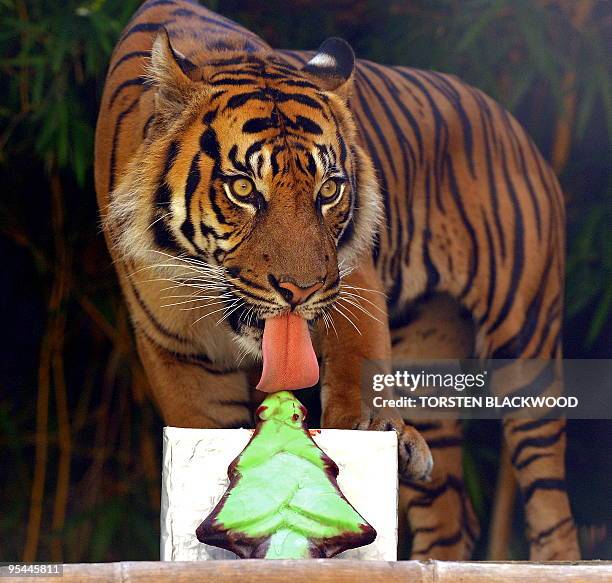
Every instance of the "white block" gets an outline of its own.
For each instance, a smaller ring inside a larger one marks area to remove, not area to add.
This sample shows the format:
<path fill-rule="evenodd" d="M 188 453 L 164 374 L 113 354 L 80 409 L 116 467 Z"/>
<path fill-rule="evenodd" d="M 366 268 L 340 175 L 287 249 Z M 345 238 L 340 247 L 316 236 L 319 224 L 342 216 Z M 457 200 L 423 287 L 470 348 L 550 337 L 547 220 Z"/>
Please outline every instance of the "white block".
<path fill-rule="evenodd" d="M 165 427 L 163 439 L 163 463 L 161 513 L 161 560 L 182 561 L 216 559 L 236 559 L 236 555 L 229 551 L 200 543 L 195 536 L 196 528 L 212 510 L 228 487 L 227 466 L 244 449 L 253 432 L 247 429 L 192 429 Z M 377 539 L 369 545 L 341 553 L 340 558 L 383 560 L 397 560 L 397 440 L 395 432 L 372 432 L 324 429 L 313 435 L 314 440 L 339 466 L 338 485 L 347 498 L 356 509 L 377 531 Z"/>

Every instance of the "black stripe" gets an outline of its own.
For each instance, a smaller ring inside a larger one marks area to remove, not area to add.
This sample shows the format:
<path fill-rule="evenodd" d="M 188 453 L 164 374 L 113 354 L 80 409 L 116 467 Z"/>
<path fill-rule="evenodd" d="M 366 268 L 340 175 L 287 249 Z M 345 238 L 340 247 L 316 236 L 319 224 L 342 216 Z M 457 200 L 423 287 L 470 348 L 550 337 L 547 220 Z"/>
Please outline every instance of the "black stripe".
<path fill-rule="evenodd" d="M 383 221 L 381 221 L 382 228 L 377 231 L 375 242 L 372 252 L 374 262 L 377 266 L 379 261 L 380 236 L 380 232 L 386 225 L 387 233 L 390 234 L 391 228 L 391 221 L 392 217 L 391 212 L 387 179 L 383 169 L 382 162 L 378 154 L 378 150 L 375 146 L 363 122 L 359 126 L 359 132 L 365 141 L 367 152 L 373 161 L 376 172 L 376 176 L 380 179 L 380 191 L 383 203 L 385 216 Z M 358 101 L 363 101 L 362 95 L 358 94 Z"/>
<path fill-rule="evenodd" d="M 416 159 L 414 151 L 410 143 L 406 140 L 403 130 L 399 125 L 392 111 L 386 103 L 387 99 L 383 97 L 366 75 L 362 75 L 362 78 L 366 83 L 384 110 L 388 121 L 392 128 L 401 151 L 406 185 L 406 191 L 410 196 L 412 192 L 412 186 L 411 182 L 416 174 Z M 409 259 L 413 232 L 413 226 L 412 205 L 408 204 L 409 222 L 409 239 L 406 245 L 403 243 L 402 238 L 403 231 L 398 197 L 394 197 L 397 224 L 396 227 L 396 248 L 397 258 L 402 253 L 406 253 L 406 263 Z M 376 75 L 376 71 L 370 66 L 365 64 L 363 65 Z M 395 266 L 395 279 L 401 267 Z M 397 291 L 395 295 L 399 295 Z"/>
<path fill-rule="evenodd" d="M 114 63 L 113 67 L 109 70 L 108 76 L 111 76 L 118 67 L 122 64 L 126 62 L 135 58 L 146 57 L 150 57 L 150 51 L 133 51 L 123 55 L 119 60 Z"/>
<path fill-rule="evenodd" d="M 163 169 L 161 173 L 155 195 L 155 209 L 153 214 L 152 221 L 155 242 L 159 247 L 176 251 L 180 250 L 166 221 L 165 215 L 170 213 L 172 196 L 172 192 L 167 181 L 167 175 L 176 161 L 180 148 L 178 140 L 174 140 L 169 145 Z"/>
<path fill-rule="evenodd" d="M 279 129 L 279 121 L 277 116 L 271 116 L 273 117 L 253 118 L 244 123 L 242 127 L 242 132 L 250 134 L 259 133 L 271 129 Z"/>
<path fill-rule="evenodd" d="M 463 299 L 471 289 L 478 270 L 479 256 L 479 246 L 475 230 L 469 219 L 462 201 L 462 197 L 457 183 L 454 171 L 452 156 L 446 153 L 446 164 L 449 180 L 450 191 L 463 223 L 471 241 L 471 249 L 466 251 L 470 258 L 470 264 L 468 276 L 463 288 L 459 295 L 459 299 Z"/>
<path fill-rule="evenodd" d="M 285 121 L 285 126 L 293 130 L 296 130 L 300 132 L 304 132 L 315 135 L 323 135 L 323 130 L 317 123 L 306 117 L 299 115 L 295 116 L 295 121 L 293 121 L 288 118 L 282 113 L 283 120 Z"/>
<path fill-rule="evenodd" d="M 462 480 L 452 475 L 448 475 L 446 479 L 439 486 L 433 487 L 420 483 L 415 482 L 411 482 L 404 484 L 409 488 L 423 495 L 410 501 L 407 508 L 418 507 L 428 507 L 432 505 L 436 499 L 445 493 L 449 490 L 462 494 L 464 489 Z"/>
<path fill-rule="evenodd" d="M 522 461 L 513 465 L 518 470 L 523 470 L 534 462 L 540 459 L 552 457 L 555 454 L 549 453 L 541 453 L 537 454 L 533 454 Z"/>
<path fill-rule="evenodd" d="M 120 94 L 123 90 L 129 87 L 136 86 L 142 86 L 146 83 L 144 77 L 139 77 L 130 79 L 123 82 L 117 86 L 111 95 L 109 102 L 108 109 L 111 109 L 115 101 Z"/>
<path fill-rule="evenodd" d="M 429 544 L 427 547 L 420 549 L 413 550 L 412 553 L 413 555 L 424 554 L 428 554 L 433 548 L 438 547 L 447 547 L 455 545 L 461 542 L 463 535 L 461 530 L 458 530 L 457 532 L 447 537 L 444 537 L 437 539 Z"/>
<path fill-rule="evenodd" d="M 494 300 L 497 280 L 496 251 L 490 227 L 485 212 L 481 206 L 482 223 L 485 228 L 485 232 L 487 243 L 486 253 L 489 260 L 489 277 L 486 301 L 486 306 L 485 311 L 480 319 L 479 323 L 481 324 L 489 319 Z"/>
<path fill-rule="evenodd" d="M 546 288 L 549 282 L 548 277 L 553 258 L 549 255 L 547 263 L 544 272 L 541 277 L 540 285 L 525 313 L 523 325 L 516 335 L 511 338 L 493 352 L 492 358 L 497 359 L 508 359 L 523 355 L 527 347 L 535 334 L 537 329 L 542 334 L 544 331 L 542 326 L 538 327 L 538 321 L 540 316 L 544 316 L 542 306 Z"/>
<path fill-rule="evenodd" d="M 381 70 L 370 63 L 362 63 L 366 67 L 386 84 L 385 85 L 395 104 L 411 127 L 417 142 L 419 157 L 419 163 L 423 164 L 424 154 L 423 137 L 418 123 L 415 118 L 399 96 L 399 92 L 397 88 Z"/>
<path fill-rule="evenodd" d="M 555 433 L 551 435 L 523 439 L 515 448 L 512 454 L 511 461 L 514 466 L 518 463 L 518 459 L 524 450 L 530 447 L 537 448 L 547 448 L 552 446 L 559 442 L 565 432 L 565 426 L 563 426 Z"/>
<path fill-rule="evenodd" d="M 485 159 L 487 174 L 487 180 L 489 195 L 491 199 L 492 209 L 495 227 L 499 241 L 502 260 L 506 259 L 506 244 L 499 211 L 499 199 L 492 160 L 492 142 L 494 139 L 493 129 L 494 125 L 491 119 L 491 113 L 486 103 L 482 97 L 478 92 L 474 92 L 474 97 L 480 107 L 479 112 L 480 116 L 484 142 Z M 489 138 L 489 130 L 491 133 L 491 138 Z"/>
<path fill-rule="evenodd" d="M 164 5 L 173 5 L 175 4 L 173 0 L 148 0 L 142 4 L 138 10 L 133 14 L 132 21 L 143 13 L 157 6 Z"/>
<path fill-rule="evenodd" d="M 144 23 L 140 23 L 133 26 L 123 33 L 118 42 L 115 48 L 115 51 L 118 51 L 119 46 L 129 37 L 134 34 L 142 32 L 155 32 L 159 31 L 162 27 L 166 26 L 174 22 L 174 20 L 168 20 L 162 22 Z"/>
<path fill-rule="evenodd" d="M 512 265 L 510 279 L 510 285 L 507 291 L 503 305 L 495 321 L 488 329 L 488 334 L 492 334 L 506 319 L 512 306 L 516 301 L 518 288 L 522 274 L 524 258 L 524 233 L 522 213 L 520 205 L 513 182 L 510 177 L 507 164 L 507 159 L 504 146 L 501 143 L 501 158 L 503 175 L 514 210 L 514 227 L 513 231 L 514 239 Z"/>
<path fill-rule="evenodd" d="M 238 160 L 237 156 L 238 148 L 237 144 L 234 144 L 231 148 L 228 153 L 228 158 L 231 162 L 235 169 L 241 172 L 248 173 L 249 172 L 249 168 L 239 160 Z"/>
<path fill-rule="evenodd" d="M 556 530 L 565 525 L 573 522 L 573 518 L 570 516 L 559 521 L 552 526 L 545 530 L 541 531 L 535 536 L 530 537 L 530 543 L 540 543 L 544 539 L 548 537 Z"/>
<path fill-rule="evenodd" d="M 185 189 L 185 210 L 186 216 L 180 228 L 183 234 L 198 252 L 202 253 L 195 242 L 194 238 L 195 234 L 195 230 L 191 216 L 191 204 L 195 192 L 200 183 L 201 175 L 199 166 L 200 154 L 198 151 L 193 157 L 188 174 Z"/>
<path fill-rule="evenodd" d="M 524 154 L 523 149 L 519 144 L 517 147 L 519 160 L 523 178 L 524 178 L 534 211 L 536 222 L 536 229 L 539 241 L 542 241 L 542 223 L 540 207 L 538 202 L 538 198 L 535 192 L 530 176 L 530 172 L 528 171 Z M 506 126 L 509 132 L 517 143 L 518 144 L 518 140 L 507 111 L 503 108 L 503 118 L 506 123 Z"/>
<path fill-rule="evenodd" d="M 147 304 L 145 303 L 138 290 L 131 278 L 126 277 L 133 295 L 142 311 L 143 311 L 149 321 L 160 335 L 166 337 L 183 344 L 191 342 L 190 341 L 171 331 L 161 324 L 157 319 Z M 141 330 L 141 326 L 137 328 Z"/>
<path fill-rule="evenodd" d="M 138 104 L 140 97 L 137 97 L 130 105 L 117 116 L 114 129 L 109 166 L 109 192 L 113 191 L 115 186 L 116 168 L 116 159 L 118 143 L 122 124 L 125 117 L 131 113 Z"/>
<path fill-rule="evenodd" d="M 282 84 L 288 86 L 306 88 L 316 90 L 320 89 L 314 84 L 308 81 L 299 79 L 300 80 L 292 79 L 285 79 L 278 75 L 275 77 L 281 78 Z M 268 73 L 264 73 L 262 76 L 266 78 L 270 78 L 273 76 Z"/>
<path fill-rule="evenodd" d="M 362 108 L 376 134 L 379 141 L 383 148 L 394 178 L 397 180 L 397 170 L 395 166 L 394 159 L 391 148 L 381 127 L 378 122 L 378 117 L 374 115 L 359 85 L 356 85 L 355 88 Z M 361 80 L 366 84 L 368 84 L 368 80 L 362 72 L 358 70 L 357 73 L 357 79 Z M 377 101 L 382 105 L 384 101 L 379 93 Z"/>
<path fill-rule="evenodd" d="M 511 428 L 512 433 L 530 431 L 534 429 L 538 429 L 546 426 L 552 423 L 557 423 L 558 419 L 543 418 L 516 425 Z"/>
<path fill-rule="evenodd" d="M 224 109 L 235 109 L 239 108 L 243 106 L 250 101 L 253 100 L 268 102 L 272 101 L 263 89 L 259 89 L 257 90 L 238 94 L 233 96 L 228 100 Z"/>
<path fill-rule="evenodd" d="M 243 283 L 248 286 L 252 288 L 267 292 L 271 291 L 270 290 L 269 288 L 263 285 L 261 285 L 247 278 L 242 275 L 237 275 L 236 278 Z M 238 286 L 237 287 L 242 290 L 242 288 Z"/>
<path fill-rule="evenodd" d="M 440 280 L 439 272 L 432 260 L 430 254 L 429 247 L 432 235 L 429 227 L 431 212 L 431 169 L 428 161 L 425 171 L 425 227 L 422 233 L 422 258 L 427 277 L 427 279 L 424 293 L 428 295 L 432 293 L 438 285 Z"/>
<path fill-rule="evenodd" d="M 442 165 L 444 161 L 443 151 L 446 147 L 446 143 L 448 139 L 448 126 L 438 107 L 430 93 L 422 81 L 417 78 L 416 74 L 403 68 L 396 68 L 395 71 L 407 81 L 417 87 L 425 97 L 430 107 L 434 120 L 434 138 L 435 158 L 436 164 L 435 168 L 436 184 L 436 203 L 441 212 L 445 212 L 443 206 L 439 191 L 439 182 L 438 177 L 442 176 Z M 442 141 L 443 139 L 442 134 L 444 134 L 444 146 Z"/>
<path fill-rule="evenodd" d="M 462 124 L 464 144 L 464 150 L 467 158 L 471 176 L 476 179 L 474 163 L 473 138 L 471 124 L 470 120 L 461 102 L 461 94 L 452 86 L 447 77 L 437 72 L 429 71 L 424 74 L 432 76 L 437 80 L 436 84 L 431 78 L 430 81 L 448 100 L 455 110 Z"/>
<path fill-rule="evenodd" d="M 233 86 L 237 86 L 256 85 L 256 80 L 252 77 L 249 76 L 249 78 L 240 78 L 242 79 L 235 78 L 231 78 L 225 77 L 214 81 L 210 84 L 217 86 L 220 85 Z"/>
<path fill-rule="evenodd" d="M 463 438 L 456 436 L 447 436 L 438 438 L 426 439 L 428 445 L 430 449 L 442 449 L 454 447 L 461 447 L 463 443 Z"/>
<path fill-rule="evenodd" d="M 561 309 L 561 298 L 558 294 L 550 305 L 547 311 L 540 335 L 540 339 L 536 347 L 533 351 L 531 355 L 532 358 L 538 358 L 544 356 L 550 356 L 552 351 L 556 349 L 558 345 L 556 341 L 551 343 L 551 350 L 545 355 L 542 354 L 544 345 L 550 336 L 553 330 L 553 325 L 557 324 L 558 328 L 561 329 L 561 322 L 556 322 L 560 319 Z"/>
<path fill-rule="evenodd" d="M 564 480 L 551 478 L 544 478 L 535 480 L 525 488 L 522 491 L 522 497 L 525 505 L 528 503 L 530 499 L 537 490 L 555 490 L 557 491 L 566 492 L 566 484 Z"/>

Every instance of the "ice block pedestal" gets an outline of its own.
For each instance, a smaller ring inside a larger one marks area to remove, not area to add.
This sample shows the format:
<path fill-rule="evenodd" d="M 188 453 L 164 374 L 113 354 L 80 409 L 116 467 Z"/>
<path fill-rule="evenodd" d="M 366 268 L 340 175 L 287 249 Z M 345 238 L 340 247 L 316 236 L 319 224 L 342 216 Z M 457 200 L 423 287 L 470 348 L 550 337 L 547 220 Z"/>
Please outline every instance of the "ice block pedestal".
<path fill-rule="evenodd" d="M 227 474 L 228 466 L 247 444 L 252 434 L 250 429 L 190 429 L 165 427 L 163 439 L 163 457 L 160 560 L 188 561 L 192 560 L 233 559 L 237 556 L 228 551 L 200 543 L 196 537 L 195 532 L 202 519 L 210 513 L 227 489 L 229 482 Z M 311 431 L 316 444 L 335 461 L 339 468 L 338 485 L 352 505 L 376 530 L 378 534 L 375 541 L 369 545 L 343 552 L 338 558 L 385 560 L 396 560 L 397 536 L 397 438 L 394 432 L 373 432 L 325 429 Z"/>

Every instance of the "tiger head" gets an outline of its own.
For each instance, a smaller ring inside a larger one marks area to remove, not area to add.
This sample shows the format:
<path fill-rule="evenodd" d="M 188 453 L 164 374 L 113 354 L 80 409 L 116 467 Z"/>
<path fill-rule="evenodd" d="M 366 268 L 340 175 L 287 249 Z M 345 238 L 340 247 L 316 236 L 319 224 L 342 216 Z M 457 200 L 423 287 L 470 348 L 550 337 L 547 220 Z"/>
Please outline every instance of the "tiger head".
<path fill-rule="evenodd" d="M 348 107 L 355 64 L 352 48 L 341 39 L 329 39 L 300 71 L 274 53 L 209 53 L 205 62 L 196 65 L 174 49 L 166 32 L 162 32 L 153 45 L 149 75 L 154 91 L 154 112 L 144 140 L 119 185 L 112 194 L 106 222 L 119 253 L 143 265 L 163 265 L 174 270 L 175 279 L 204 281 L 208 272 L 218 292 L 243 301 L 227 320 L 236 335 L 260 341 L 262 320 L 291 310 L 307 320 L 313 320 L 329 309 L 340 293 L 341 279 L 370 248 L 380 214 L 380 197 L 371 161 L 357 143 L 355 125 Z"/>

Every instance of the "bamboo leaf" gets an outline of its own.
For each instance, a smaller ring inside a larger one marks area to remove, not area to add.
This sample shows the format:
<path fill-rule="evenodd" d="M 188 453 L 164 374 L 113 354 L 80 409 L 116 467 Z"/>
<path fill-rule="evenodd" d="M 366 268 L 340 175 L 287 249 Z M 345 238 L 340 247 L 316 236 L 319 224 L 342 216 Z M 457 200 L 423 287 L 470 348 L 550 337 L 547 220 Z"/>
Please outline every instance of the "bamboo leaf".
<path fill-rule="evenodd" d="M 604 326 L 612 313 L 612 287 L 609 287 L 605 292 L 603 297 L 600 302 L 599 302 L 593 318 L 590 325 L 587 337 L 587 345 L 592 346 L 601 332 Z"/>

